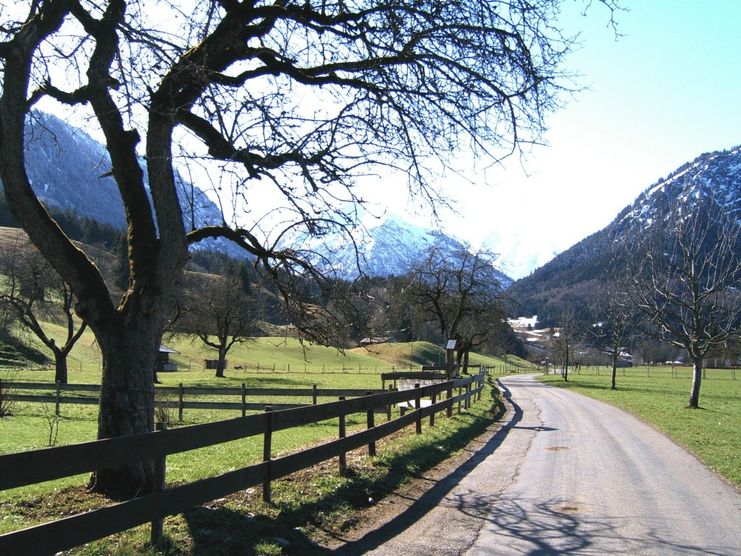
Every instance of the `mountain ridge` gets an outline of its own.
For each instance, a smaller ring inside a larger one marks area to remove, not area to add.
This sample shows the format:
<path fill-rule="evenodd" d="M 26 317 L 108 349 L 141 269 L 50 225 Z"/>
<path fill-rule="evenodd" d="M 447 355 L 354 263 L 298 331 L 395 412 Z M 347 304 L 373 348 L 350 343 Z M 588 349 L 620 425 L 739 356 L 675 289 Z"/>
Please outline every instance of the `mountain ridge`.
<path fill-rule="evenodd" d="M 34 112 L 27 125 L 26 150 L 28 175 L 33 189 L 43 204 L 58 211 L 70 213 L 121 229 L 126 226 L 124 209 L 116 182 L 110 174 L 111 162 L 105 147 L 84 131 L 72 126 L 53 115 L 42 112 Z M 415 225 L 396 217 L 390 217 L 365 228 L 360 226 L 353 230 L 354 243 L 345 235 L 331 235 L 316 239 L 302 239 L 312 260 L 321 270 L 340 278 L 351 280 L 363 273 L 382 277 L 407 273 L 418 262 L 421 255 L 431 246 L 448 253 L 469 248 L 463 242 L 440 231 Z M 186 228 L 221 224 L 225 220 L 219 208 L 205 193 L 176 174 L 176 183 L 183 210 Z M 236 258 L 245 258 L 245 252 L 225 240 L 206 239 L 198 247 L 222 252 Z M 505 287 L 513 280 L 500 273 L 500 280 Z M 146 161 L 141 160 L 142 167 L 146 178 Z"/>
<path fill-rule="evenodd" d="M 386 277 L 405 274 L 420 263 L 429 249 L 436 249 L 452 257 L 456 252 L 470 251 L 470 247 L 464 242 L 452 236 L 435 229 L 415 225 L 392 214 L 370 226 L 358 227 L 352 233 L 355 243 L 348 242 L 346 236 L 334 235 L 309 244 L 309 250 L 314 252 L 314 263 L 324 271 L 341 278 L 351 280 L 363 274 L 374 277 Z M 498 280 L 503 287 L 507 287 L 514 281 L 500 271 L 496 270 Z"/>
<path fill-rule="evenodd" d="M 718 203 L 741 218 L 741 145 L 730 149 L 705 153 L 686 163 L 645 189 L 633 202 L 622 209 L 610 224 L 580 241 L 525 277 L 515 282 L 509 290 L 518 314 L 538 314 L 544 325 L 555 325 L 561 312 L 568 306 L 583 312 L 590 301 L 594 301 L 597 284 L 605 278 L 604 273 L 610 262 L 611 252 L 611 242 L 625 239 L 650 224 L 655 218 L 667 218 L 670 201 L 680 200 L 688 211 L 699 205 L 699 201 L 710 196 Z"/>

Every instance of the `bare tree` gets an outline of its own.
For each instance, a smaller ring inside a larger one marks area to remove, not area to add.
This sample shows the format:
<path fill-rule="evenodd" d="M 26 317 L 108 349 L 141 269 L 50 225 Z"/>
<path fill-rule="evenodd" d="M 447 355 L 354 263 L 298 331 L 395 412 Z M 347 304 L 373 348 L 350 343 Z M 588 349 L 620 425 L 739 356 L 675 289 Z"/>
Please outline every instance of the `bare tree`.
<path fill-rule="evenodd" d="M 243 279 L 234 272 L 227 271 L 220 275 L 190 274 L 184 321 L 186 329 L 197 336 L 204 344 L 216 350 L 218 355 L 215 376 L 223 378 L 226 365 L 228 352 L 237 344 L 243 343 L 252 335 L 259 316 L 253 294 Z"/>
<path fill-rule="evenodd" d="M 466 368 L 470 351 L 482 345 L 502 322 L 504 318 L 501 289 L 494 265 L 495 258 L 492 254 L 483 251 L 473 254 L 464 250 L 448 253 L 434 247 L 428 250 L 423 260 L 413 271 L 413 281 L 409 289 L 410 297 L 427 319 L 438 324 L 442 340 L 457 339 L 457 364 Z"/>
<path fill-rule="evenodd" d="M 618 282 L 613 281 L 605 284 L 601 290 L 600 301 L 597 305 L 596 313 L 600 321 L 590 326 L 590 332 L 598 349 L 610 357 L 611 365 L 611 389 L 616 390 L 616 379 L 618 363 L 621 355 L 633 338 L 637 323 L 637 317 L 635 307 L 628 296 L 621 288 Z"/>
<path fill-rule="evenodd" d="M 559 322 L 559 330 L 553 336 L 553 350 L 554 360 L 561 362 L 561 375 L 564 381 L 568 381 L 569 368 L 572 362 L 574 351 L 574 346 L 578 337 L 578 322 L 572 310 L 565 310 L 561 315 Z"/>
<path fill-rule="evenodd" d="M 152 373 L 160 337 L 180 291 L 189 246 L 208 238 L 227 238 L 243 248 L 281 285 L 280 292 L 295 319 L 312 313 L 290 293 L 291 277 L 299 273 L 316 277 L 302 253 L 285 247 L 283 233 L 263 234 L 258 213 L 250 223 L 195 227 L 177 197 L 177 175 L 191 176 L 227 196 L 223 203 L 241 215 L 271 186 L 287 207 L 276 221 L 286 223 L 285 233 L 300 226 L 314 236 L 355 219 L 352 204 L 363 202 L 354 186 L 356 178 L 392 168 L 408 174 L 412 191 L 434 201 L 438 196 L 429 179 L 459 144 L 496 157 L 538 139 L 545 113 L 556 105 L 562 59 L 573 43 L 554 26 L 560 0 L 509 0 L 502 5 L 481 0 L 463 2 L 366 0 L 318 2 L 215 0 L 189 3 L 139 0 L 35 0 L 5 4 L 0 11 L 0 174 L 11 210 L 30 238 L 75 293 L 77 313 L 93 330 L 102 351 L 103 365 L 98 435 L 101 439 L 153 430 L 154 392 Z M 124 207 L 127 226 L 128 288 L 120 302 L 114 302 L 99 270 L 64 234 L 39 201 L 29 182 L 24 154 L 24 138 L 33 107 L 65 111 L 102 136 Z M 95 473 L 96 490 L 127 495 L 151 489 L 151 469 L 145 463 Z"/>
<path fill-rule="evenodd" d="M 55 380 L 64 384 L 68 383 L 68 370 L 67 359 L 69 354 L 86 329 L 86 324 L 74 316 L 75 296 L 71 289 L 33 246 L 15 244 L 0 254 L 0 273 L 4 275 L 4 280 L 0 281 L 0 302 L 9 307 L 19 323 L 37 337 L 53 353 L 55 364 Z M 44 320 L 63 324 L 65 335 L 60 345 L 57 341 L 42 325 Z"/>
<path fill-rule="evenodd" d="M 693 377 L 689 401 L 689 408 L 698 408 L 704 359 L 711 348 L 725 343 L 734 336 L 738 336 L 741 323 L 741 228 L 738 214 L 707 196 L 694 202 L 679 200 L 671 202 L 665 214 L 656 219 L 641 233 L 637 234 L 628 249 L 629 277 L 626 290 L 635 304 L 657 328 L 660 338 L 685 350 L 693 364 Z"/>

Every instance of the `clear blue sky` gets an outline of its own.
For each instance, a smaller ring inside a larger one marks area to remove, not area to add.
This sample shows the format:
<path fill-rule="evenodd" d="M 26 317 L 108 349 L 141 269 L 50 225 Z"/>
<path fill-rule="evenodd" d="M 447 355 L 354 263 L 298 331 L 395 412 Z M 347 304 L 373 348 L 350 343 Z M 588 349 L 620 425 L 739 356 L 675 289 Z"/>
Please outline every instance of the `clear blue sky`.
<path fill-rule="evenodd" d="M 523 161 L 509 159 L 504 168 L 492 168 L 477 175 L 475 186 L 450 185 L 450 194 L 460 199 L 458 209 L 464 217 L 449 216 L 443 223 L 452 232 L 476 246 L 483 241 L 501 254 L 504 267 L 515 277 L 522 276 L 585 237 L 607 225 L 623 207 L 632 202 L 641 191 L 687 161 L 705 152 L 741 145 L 741 0 L 623 0 L 621 4 L 630 11 L 616 13 L 620 38 L 608 27 L 608 12 L 595 1 L 585 17 L 581 15 L 581 0 L 565 1 L 562 24 L 569 33 L 581 31 L 580 48 L 567 59 L 567 69 L 580 74 L 577 82 L 587 88 L 567 100 L 566 106 L 548 117 L 547 147 L 535 147 Z"/>

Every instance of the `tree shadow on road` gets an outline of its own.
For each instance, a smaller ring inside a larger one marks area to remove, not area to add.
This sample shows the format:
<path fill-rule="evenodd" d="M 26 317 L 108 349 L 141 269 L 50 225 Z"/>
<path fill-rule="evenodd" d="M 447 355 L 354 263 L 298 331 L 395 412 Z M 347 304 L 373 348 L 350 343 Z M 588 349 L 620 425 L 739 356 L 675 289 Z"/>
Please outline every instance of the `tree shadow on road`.
<path fill-rule="evenodd" d="M 606 554 L 615 553 L 626 553 L 727 555 L 734 553 L 732 547 L 697 546 L 671 539 L 664 538 L 652 531 L 648 522 L 641 523 L 648 530 L 627 536 L 625 531 L 635 531 L 635 524 L 642 518 L 635 516 L 595 516 L 587 514 L 577 501 L 555 498 L 545 500 L 516 498 L 513 494 L 502 498 L 467 493 L 458 497 L 457 510 L 470 517 L 481 519 L 484 523 L 476 547 L 470 554 L 489 554 L 495 546 L 498 554 L 525 554 L 533 556 L 578 553 Z"/>
<path fill-rule="evenodd" d="M 443 499 L 462 479 L 470 473 L 500 446 L 512 429 L 522 420 L 523 412 L 519 405 L 512 401 L 510 391 L 502 383 L 497 381 L 503 397 L 507 399 L 512 408 L 511 418 L 494 435 L 463 464 L 453 472 L 438 482 L 403 512 L 381 527 L 366 534 L 359 540 L 347 543 L 334 551 L 338 554 L 356 554 L 363 553 L 376 548 L 405 530 L 433 508 L 440 504 Z"/>

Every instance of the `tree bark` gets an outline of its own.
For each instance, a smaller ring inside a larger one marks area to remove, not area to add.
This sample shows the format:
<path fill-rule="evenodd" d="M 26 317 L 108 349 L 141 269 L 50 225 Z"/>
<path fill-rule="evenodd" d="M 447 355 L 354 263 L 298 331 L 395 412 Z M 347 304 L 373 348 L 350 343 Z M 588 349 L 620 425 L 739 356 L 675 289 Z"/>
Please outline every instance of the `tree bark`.
<path fill-rule="evenodd" d="M 218 357 L 217 366 L 216 370 L 215 377 L 220 378 L 224 378 L 224 373 L 226 365 L 226 351 L 224 348 L 222 342 L 222 346 L 218 349 Z"/>
<path fill-rule="evenodd" d="M 55 362 L 55 382 L 63 384 L 68 384 L 68 376 L 67 353 L 60 350 L 54 350 Z"/>
<path fill-rule="evenodd" d="M 97 335 L 99 339 L 103 356 L 103 368 L 98 425 L 98 439 L 109 438 L 145 433 L 153 431 L 154 399 L 154 388 L 152 377 L 160 334 L 151 328 L 157 324 L 141 318 L 138 326 L 129 326 L 119 330 Z M 153 484 L 151 462 L 145 461 L 115 469 L 102 469 L 95 472 L 91 480 L 91 488 L 114 498 L 123 499 L 151 492 Z"/>
<path fill-rule="evenodd" d="M 693 377 L 688 408 L 695 409 L 699 408 L 699 398 L 701 385 L 703 364 L 702 358 L 698 357 L 693 359 Z"/>
<path fill-rule="evenodd" d="M 616 390 L 616 379 L 617 361 L 617 357 L 613 357 L 611 373 L 611 390 Z"/>

